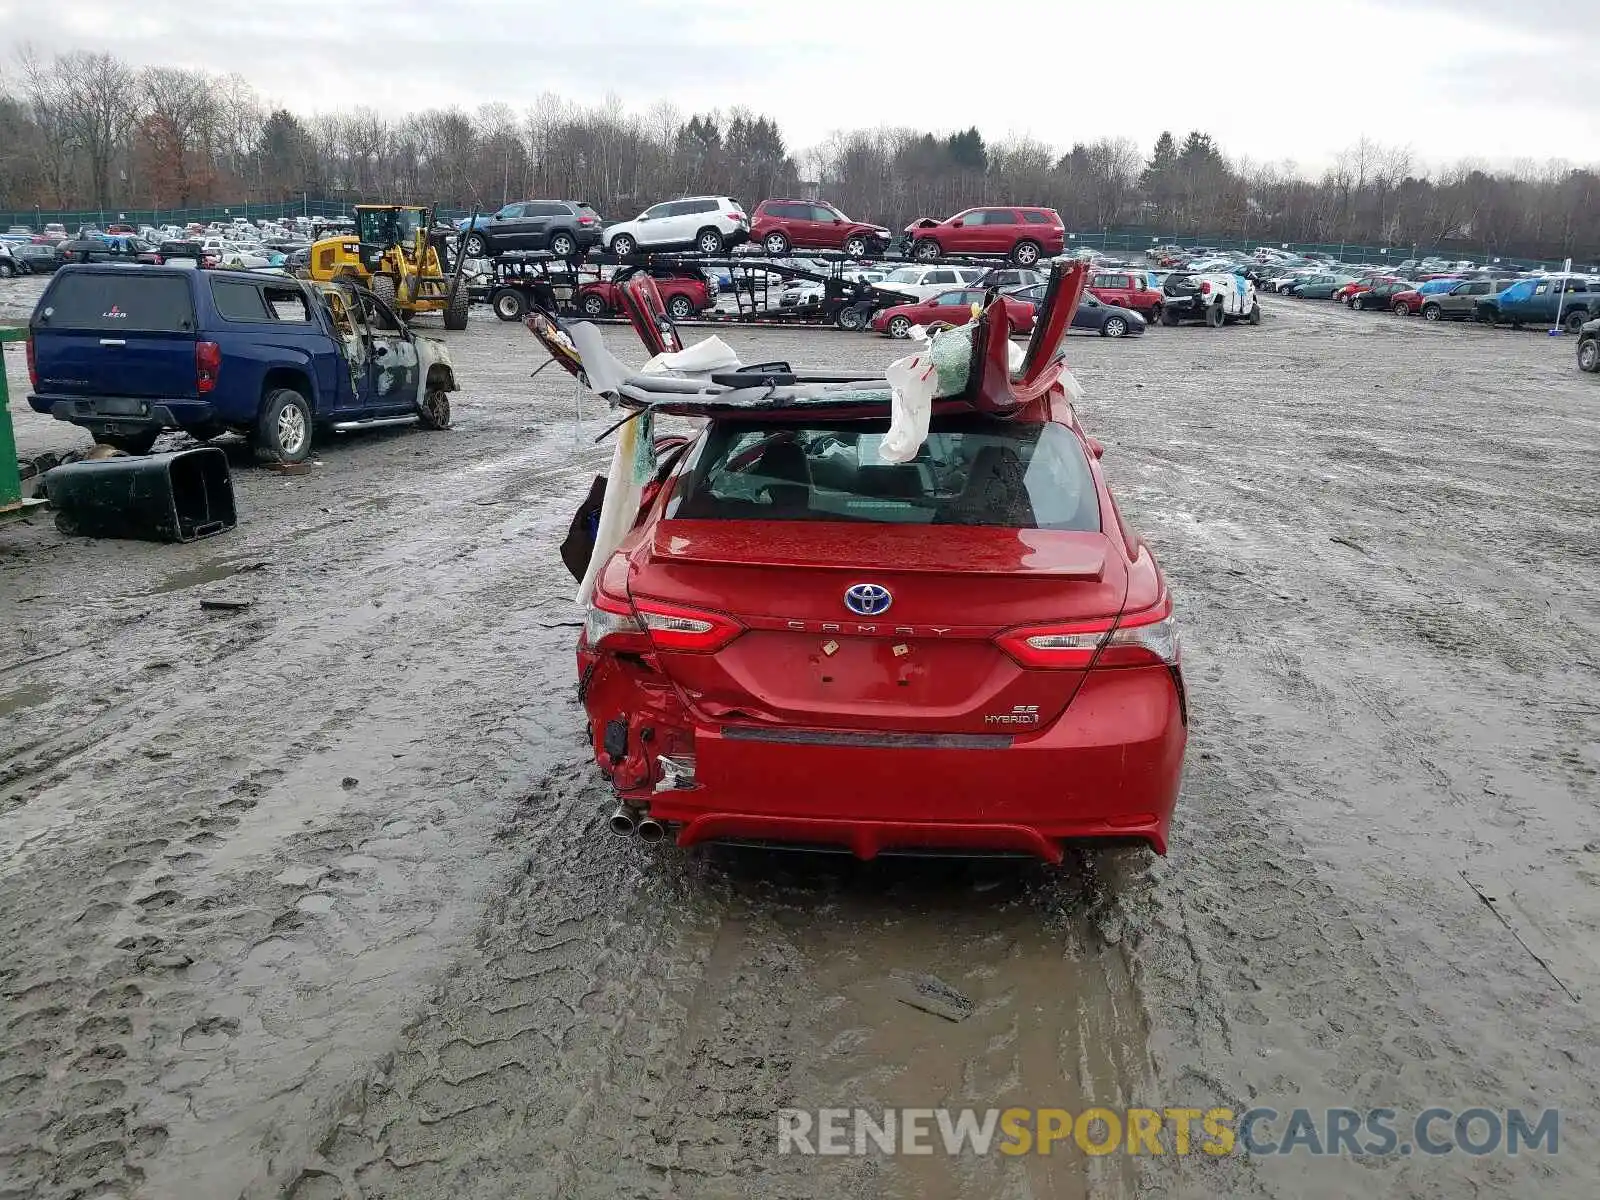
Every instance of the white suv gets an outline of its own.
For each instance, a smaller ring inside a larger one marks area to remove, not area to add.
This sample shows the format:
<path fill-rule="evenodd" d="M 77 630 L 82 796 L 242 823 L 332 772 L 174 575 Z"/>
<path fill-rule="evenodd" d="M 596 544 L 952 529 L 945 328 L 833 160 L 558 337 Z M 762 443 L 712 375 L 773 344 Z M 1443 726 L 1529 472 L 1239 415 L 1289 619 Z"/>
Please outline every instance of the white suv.
<path fill-rule="evenodd" d="M 664 202 L 650 207 L 633 220 L 618 223 L 604 230 L 602 241 L 605 249 L 620 256 L 627 256 L 638 252 L 690 248 L 705 254 L 720 254 L 734 246 L 748 241 L 750 236 L 749 220 L 741 204 L 726 196 L 701 196 Z"/>
<path fill-rule="evenodd" d="M 892 271 L 875 285 L 880 290 L 903 294 L 919 302 L 953 289 L 974 284 L 988 272 L 982 267 L 919 266 L 903 266 Z"/>

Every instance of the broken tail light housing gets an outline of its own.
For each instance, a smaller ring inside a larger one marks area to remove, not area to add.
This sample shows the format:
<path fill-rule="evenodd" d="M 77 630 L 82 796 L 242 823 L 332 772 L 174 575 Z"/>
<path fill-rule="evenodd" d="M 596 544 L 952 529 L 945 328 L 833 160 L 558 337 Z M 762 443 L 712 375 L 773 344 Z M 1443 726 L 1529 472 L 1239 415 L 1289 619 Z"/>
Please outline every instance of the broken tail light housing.
<path fill-rule="evenodd" d="M 1027 627 L 1000 634 L 995 641 L 1020 667 L 1077 670 L 1157 665 L 1175 666 L 1179 657 L 1179 639 L 1169 595 L 1164 594 L 1155 606 L 1114 619 L 1108 618 Z"/>
<path fill-rule="evenodd" d="M 25 342 L 25 352 L 27 369 L 31 387 L 37 391 L 38 385 L 35 342 L 31 329 Z"/>
<path fill-rule="evenodd" d="M 220 344 L 212 341 L 199 341 L 195 346 L 196 384 L 197 392 L 202 395 L 212 392 L 216 386 L 222 363 Z"/>
<path fill-rule="evenodd" d="M 1211 285 L 1209 281 L 1202 281 L 1200 287 L 1201 294 L 1208 295 L 1211 290 Z"/>
<path fill-rule="evenodd" d="M 648 641 L 643 627 L 635 616 L 627 594 L 627 558 L 618 552 L 607 563 L 593 589 L 583 627 L 583 642 L 592 650 L 605 649 L 611 651 L 643 651 L 648 649 Z"/>
<path fill-rule="evenodd" d="M 1141 611 L 1123 615 L 1104 643 L 1094 664 L 1095 668 L 1158 665 L 1174 666 L 1180 655 L 1179 635 L 1169 595 L 1164 593 L 1156 605 Z"/>

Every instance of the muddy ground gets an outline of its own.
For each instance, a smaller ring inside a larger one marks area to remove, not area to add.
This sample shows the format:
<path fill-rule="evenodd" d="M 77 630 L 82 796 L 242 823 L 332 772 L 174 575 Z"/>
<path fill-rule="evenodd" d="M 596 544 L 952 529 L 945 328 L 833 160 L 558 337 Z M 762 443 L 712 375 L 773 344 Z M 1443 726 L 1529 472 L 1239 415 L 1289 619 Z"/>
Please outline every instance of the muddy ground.
<path fill-rule="evenodd" d="M 578 616 L 555 547 L 604 452 L 591 445 L 604 417 L 549 369 L 529 334 L 480 314 L 450 341 L 464 384 L 450 432 L 395 430 L 335 440 L 309 475 L 279 477 L 233 456 L 241 519 L 235 532 L 184 547 L 65 539 L 45 520 L 0 528 L 0 1189 L 4 1197 L 1159 1197 L 1590 1197 L 1600 1194 L 1600 815 L 1596 815 L 1600 668 L 1600 382 L 1574 371 L 1571 340 L 1350 313 L 1327 304 L 1270 300 L 1261 327 L 1154 329 L 1140 342 L 1074 338 L 1069 347 L 1122 509 L 1158 550 L 1180 604 L 1193 717 L 1187 776 L 1170 854 L 1077 852 L 1064 868 L 827 860 L 644 847 L 606 833 L 607 799 L 584 754 L 571 652 Z M 1089 1104 L 1562 1109 L 1561 1152 L 1517 1157 L 1243 1158 L 810 1159 L 775 1155 L 780 1106 Z M 745 357 L 857 365 L 887 363 L 898 347 L 863 334 L 731 333 Z M 959 1025 L 901 1004 L 899 972 L 933 973 L 976 1003 Z M 72 429 L 26 412 L 16 418 L 23 453 L 82 444 Z M 26 389 L 20 353 L 5 354 L 14 398 Z M 23 281 L 0 304 L 24 315 L 32 303 Z M 211 596 L 251 601 L 239 612 L 201 611 Z"/>

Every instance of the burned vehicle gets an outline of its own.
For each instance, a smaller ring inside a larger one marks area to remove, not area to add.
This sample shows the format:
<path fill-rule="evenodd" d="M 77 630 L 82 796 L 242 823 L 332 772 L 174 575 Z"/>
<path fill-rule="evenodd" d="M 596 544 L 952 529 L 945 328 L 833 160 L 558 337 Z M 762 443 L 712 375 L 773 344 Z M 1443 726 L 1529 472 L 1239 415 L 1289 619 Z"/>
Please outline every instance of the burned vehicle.
<path fill-rule="evenodd" d="M 163 430 L 182 430 L 203 441 L 229 431 L 243 434 L 264 461 L 299 462 L 310 455 L 316 430 L 340 431 L 413 422 L 437 430 L 450 424 L 449 392 L 457 389 L 453 364 L 443 343 L 412 333 L 383 301 L 353 280 L 308 283 L 284 275 L 155 267 L 130 270 L 115 266 L 71 265 L 59 270 L 37 304 L 29 325 L 30 407 L 87 429 L 96 440 L 136 454 L 147 453 Z"/>
<path fill-rule="evenodd" d="M 685 350 L 648 276 L 629 281 L 624 304 L 653 358 L 642 372 L 616 361 L 594 327 L 536 313 L 529 325 L 555 359 L 619 409 L 613 466 L 581 505 L 563 553 L 587 611 L 576 647 L 578 684 L 596 764 L 617 795 L 612 830 L 645 839 L 829 848 L 869 859 L 883 852 L 1018 854 L 1058 863 L 1071 839 L 1133 839 L 1165 853 L 1186 744 L 1187 706 L 1172 600 L 1153 554 L 1117 511 L 1100 464 L 1101 448 L 1077 421 L 1061 343 L 1086 279 L 1078 265 L 1054 270 L 1026 350 L 1012 343 L 1009 308 L 993 294 L 972 322 L 946 331 L 881 373 L 804 372 L 782 362 L 741 365 L 715 337 Z M 701 419 L 692 437 L 655 437 L 655 420 L 669 414 Z"/>

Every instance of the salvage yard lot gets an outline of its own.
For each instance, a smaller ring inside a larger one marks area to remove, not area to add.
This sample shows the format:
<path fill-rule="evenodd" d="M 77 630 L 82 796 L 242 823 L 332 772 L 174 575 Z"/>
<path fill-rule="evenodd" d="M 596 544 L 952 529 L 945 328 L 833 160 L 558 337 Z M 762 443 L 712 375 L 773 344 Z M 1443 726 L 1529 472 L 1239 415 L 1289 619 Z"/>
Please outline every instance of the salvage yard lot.
<path fill-rule="evenodd" d="M 1067 343 L 1122 511 L 1157 549 L 1179 604 L 1193 723 L 1170 858 L 1110 850 L 1071 855 L 1067 867 L 836 862 L 748 853 L 685 853 L 612 838 L 572 689 L 576 610 L 556 546 L 607 449 L 592 445 L 607 419 L 590 397 L 577 427 L 572 386 L 524 330 L 476 309 L 468 331 L 446 335 L 462 381 L 451 432 L 394 430 L 337 439 L 305 476 L 258 471 L 234 451 L 238 530 L 181 548 L 62 539 L 46 520 L 0 528 L 0 994 L 0 1185 L 29 1198 L 93 1194 L 96 1180 L 148 1196 L 1046 1196 L 1321 1196 L 1600 1195 L 1599 1130 L 1600 718 L 1600 384 L 1574 370 L 1571 339 L 1456 327 L 1267 298 L 1261 327 L 1153 329 L 1138 341 Z M 1221 1107 L 1562 1108 L 1561 1155 L 1505 1158 L 1285 1158 L 778 1159 L 778 1108 L 1091 1103 Z M 745 359 L 856 367 L 888 363 L 904 345 L 829 331 L 720 331 Z M 84 434 L 26 411 L 23 361 L 6 353 L 22 454 L 81 444 Z M 899 1003 L 900 973 L 933 974 L 976 1002 L 959 1025 Z M 632 332 L 610 330 L 612 348 L 640 362 Z M 198 608 L 219 595 L 252 603 L 227 614 Z"/>

